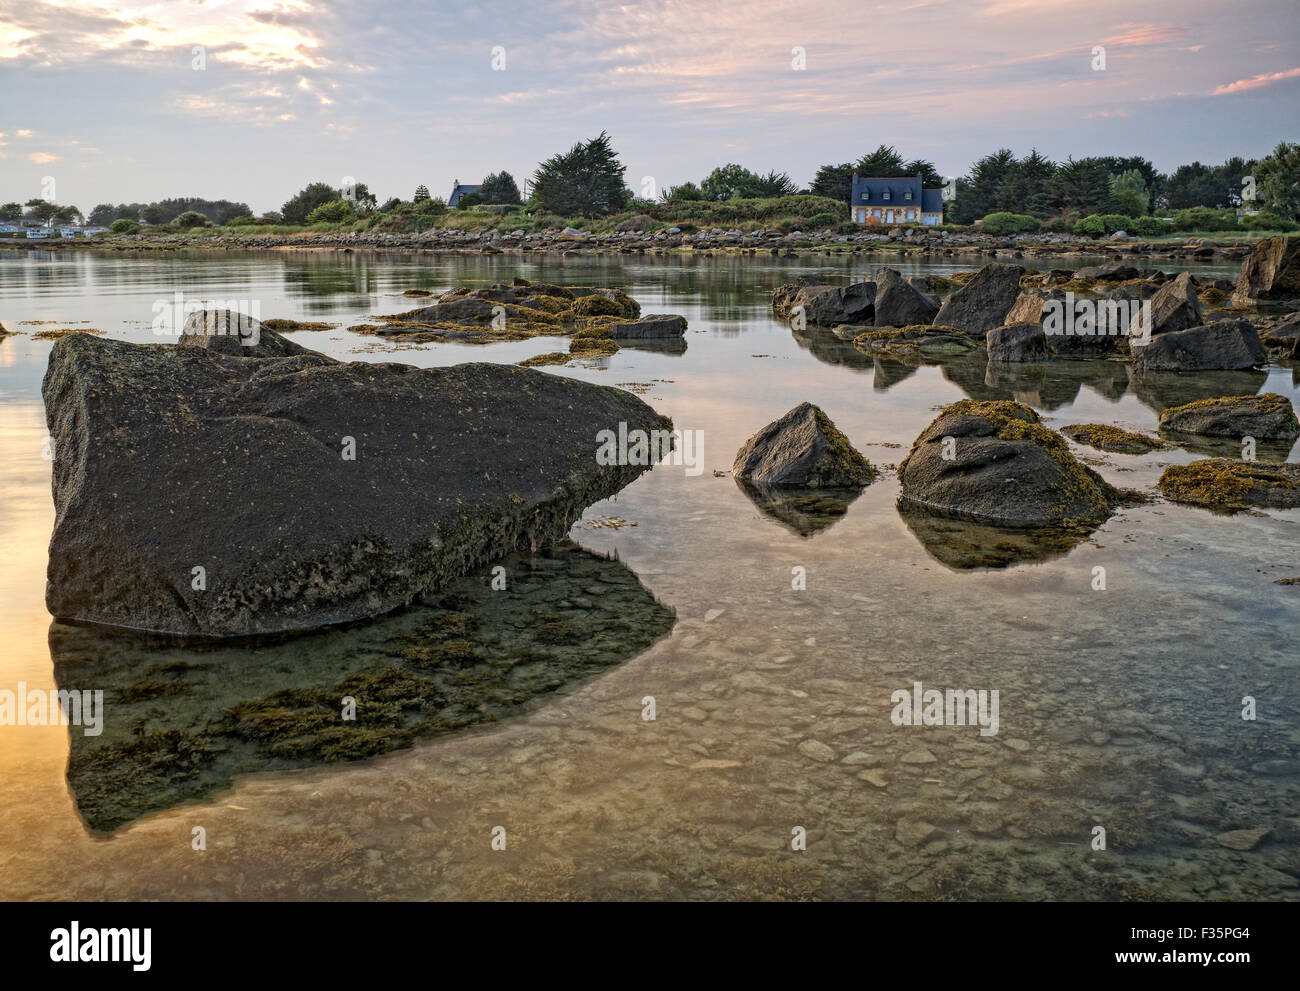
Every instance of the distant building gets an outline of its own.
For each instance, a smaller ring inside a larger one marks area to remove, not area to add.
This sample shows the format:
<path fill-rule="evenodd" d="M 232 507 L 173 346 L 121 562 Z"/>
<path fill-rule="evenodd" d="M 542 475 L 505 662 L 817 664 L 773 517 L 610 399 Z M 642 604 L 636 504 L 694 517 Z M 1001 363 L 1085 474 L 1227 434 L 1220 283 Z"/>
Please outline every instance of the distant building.
<path fill-rule="evenodd" d="M 863 178 L 853 173 L 851 188 L 850 219 L 857 224 L 894 224 L 917 223 L 933 226 L 943 223 L 942 188 L 923 188 L 922 176 L 889 178 Z"/>
<path fill-rule="evenodd" d="M 466 184 L 461 184 L 457 178 L 454 183 L 452 192 L 448 199 L 447 204 L 449 208 L 455 208 L 462 197 L 471 193 L 476 193 L 481 189 L 481 184 L 470 185 Z"/>

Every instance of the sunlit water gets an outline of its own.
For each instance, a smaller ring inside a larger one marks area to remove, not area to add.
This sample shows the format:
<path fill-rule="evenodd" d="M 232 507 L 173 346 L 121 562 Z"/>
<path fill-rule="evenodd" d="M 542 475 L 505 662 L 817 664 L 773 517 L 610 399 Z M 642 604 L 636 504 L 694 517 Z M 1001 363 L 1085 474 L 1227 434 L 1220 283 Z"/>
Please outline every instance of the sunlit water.
<path fill-rule="evenodd" d="M 69 783 L 70 727 L 0 726 L 0 898 L 74 898 L 1295 898 L 1300 868 L 1300 734 L 1296 640 L 1300 587 L 1275 583 L 1300 574 L 1300 511 L 1223 516 L 1159 500 L 1122 510 L 1068 554 L 998 569 L 953 567 L 949 538 L 900 518 L 893 467 L 940 406 L 967 396 L 1015 398 L 1039 408 L 1049 425 L 1096 421 L 1153 431 L 1158 408 L 1205 394 L 1195 379 L 1134 388 L 1120 363 L 1057 364 L 1002 378 L 970 363 L 915 368 L 877 365 L 825 332 L 795 334 L 771 317 L 766 293 L 798 273 L 870 276 L 876 260 L 536 258 L 277 253 L 162 255 L 0 253 L 0 323 L 23 334 L 0 341 L 0 619 L 5 633 L 0 689 L 60 685 L 94 689 L 98 657 L 111 699 L 117 671 L 158 668 L 148 650 L 55 625 L 43 605 L 46 549 L 53 518 L 40 386 L 51 343 L 32 338 L 43 326 L 100 328 L 109 336 L 152 344 L 155 301 L 186 298 L 258 300 L 262 315 L 326 321 L 339 327 L 292 337 L 340 359 L 440 365 L 474 359 L 507 362 L 567 347 L 566 340 L 398 348 L 346 331 L 369 314 L 411 308 L 401 290 L 527 279 L 625 287 L 648 312 L 680 312 L 691 322 L 684 355 L 625 349 L 605 361 L 547 371 L 635 389 L 683 429 L 704 432 L 703 472 L 662 464 L 611 500 L 591 507 L 571 535 L 589 555 L 562 602 L 617 585 L 628 606 L 595 621 L 608 649 L 580 671 L 538 669 L 519 617 L 483 620 L 491 635 L 479 651 L 515 650 L 480 711 L 379 757 L 304 766 L 234 752 L 218 777 L 181 794 L 132 784 L 133 769 Z M 819 404 L 883 473 L 836 521 L 807 537 L 757 508 L 725 472 L 745 438 L 804 399 Z M 192 659 L 206 686 L 122 707 L 143 724 L 188 726 L 219 717 L 234 698 L 299 687 L 319 667 L 318 688 L 354 673 L 357 643 L 372 649 L 392 631 L 378 625 Z M 893 726 L 890 695 L 919 681 L 928 687 L 1000 691 L 1000 730 Z M 1151 492 L 1163 466 L 1199 457 L 1181 449 L 1134 457 L 1075 449 L 1114 484 Z M 1275 367 L 1210 388 L 1300 395 L 1300 371 Z M 1228 849 L 1215 837 L 1239 828 L 1271 831 L 1252 851 Z M 906 273 L 972 267 L 895 261 Z M 1242 719 L 1244 696 L 1256 699 L 1257 719 Z M 192 849 L 195 826 L 206 831 L 206 851 Z M 806 590 L 791 588 L 796 568 L 806 571 Z M 505 849 L 493 849 L 493 828 L 504 827 Z"/>

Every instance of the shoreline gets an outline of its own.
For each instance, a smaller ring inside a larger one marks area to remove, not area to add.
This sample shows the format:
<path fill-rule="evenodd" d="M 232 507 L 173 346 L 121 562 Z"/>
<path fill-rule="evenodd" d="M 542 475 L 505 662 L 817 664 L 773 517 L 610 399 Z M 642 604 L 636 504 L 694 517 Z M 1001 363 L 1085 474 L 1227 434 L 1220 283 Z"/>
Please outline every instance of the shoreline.
<path fill-rule="evenodd" d="M 193 237 L 132 235 L 105 240 L 67 241 L 0 241 L 0 249 L 19 251 L 216 251 L 253 250 L 431 252 L 465 255 L 696 255 L 709 257 L 768 256 L 793 258 L 816 255 L 897 254 L 941 257 L 994 257 L 1027 258 L 1108 257 L 1112 259 L 1198 259 L 1204 261 L 1243 259 L 1260 239 L 1219 243 L 1196 237 L 1168 241 L 1128 240 L 1096 240 L 1070 235 L 995 235 L 920 232 L 818 236 L 771 231 L 748 233 L 646 234 L 628 233 L 565 235 L 555 231 L 531 234 L 445 230 L 415 234 L 319 233 L 284 235 Z"/>

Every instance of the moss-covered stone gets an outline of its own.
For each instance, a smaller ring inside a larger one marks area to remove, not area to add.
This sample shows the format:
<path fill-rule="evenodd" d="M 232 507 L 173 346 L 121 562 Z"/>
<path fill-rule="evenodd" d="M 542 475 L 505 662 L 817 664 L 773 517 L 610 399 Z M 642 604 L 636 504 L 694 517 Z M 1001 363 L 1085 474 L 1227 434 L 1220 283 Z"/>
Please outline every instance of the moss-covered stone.
<path fill-rule="evenodd" d="M 1197 461 L 1187 465 L 1174 465 L 1167 468 L 1157 483 L 1161 492 L 1169 499 L 1227 511 L 1235 511 L 1253 506 L 1281 508 L 1300 506 L 1300 464 L 1253 462 L 1214 458 Z"/>
<path fill-rule="evenodd" d="M 1108 425 L 1098 424 L 1077 424 L 1060 428 L 1059 432 L 1073 441 L 1108 452 L 1130 454 L 1143 454 L 1168 446 L 1157 438 Z"/>

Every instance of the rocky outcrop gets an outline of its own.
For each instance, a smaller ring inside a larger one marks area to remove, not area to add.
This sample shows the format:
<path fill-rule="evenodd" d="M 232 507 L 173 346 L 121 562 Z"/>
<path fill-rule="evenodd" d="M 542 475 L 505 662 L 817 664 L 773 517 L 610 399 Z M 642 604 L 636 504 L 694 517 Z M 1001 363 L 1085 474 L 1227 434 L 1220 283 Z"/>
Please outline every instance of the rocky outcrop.
<path fill-rule="evenodd" d="M 751 437 L 737 453 L 732 470 L 735 479 L 754 485 L 781 488 L 856 488 L 868 484 L 875 476 L 875 469 L 850 443 L 821 409 L 805 401 Z"/>
<path fill-rule="evenodd" d="M 1251 324 L 1244 320 L 1227 320 L 1157 336 L 1145 345 L 1131 344 L 1131 355 L 1134 369 L 1139 372 L 1233 370 L 1249 369 L 1266 364 L 1267 355 L 1258 335 Z"/>
<path fill-rule="evenodd" d="M 1151 335 L 1156 335 L 1181 331 L 1200 324 L 1202 316 L 1201 304 L 1191 273 L 1184 272 L 1162 286 L 1150 300 Z"/>
<path fill-rule="evenodd" d="M 1036 323 L 1019 323 L 989 330 L 986 336 L 989 362 L 1020 363 L 1046 361 L 1051 357 L 1048 347 L 1047 338 L 1041 326 Z"/>
<path fill-rule="evenodd" d="M 945 409 L 917 439 L 899 469 L 902 501 L 927 510 L 1000 526 L 1017 527 L 1044 527 L 1057 524 L 1093 522 L 1106 518 L 1120 495 L 1096 473 L 1079 463 L 1061 436 L 1041 424 L 1035 411 L 1014 401 L 980 402 L 965 399 Z"/>
<path fill-rule="evenodd" d="M 838 324 L 870 324 L 873 320 L 876 285 L 870 281 L 846 286 L 795 283 L 778 287 L 773 294 L 773 308 L 777 315 L 790 320 L 800 316 L 805 323 L 832 327 Z"/>
<path fill-rule="evenodd" d="M 1159 415 L 1160 430 L 1173 433 L 1236 438 L 1254 437 L 1258 440 L 1293 440 L 1300 435 L 1300 425 L 1290 400 L 1273 392 L 1257 395 L 1215 398 L 1197 401 L 1163 410 Z"/>
<path fill-rule="evenodd" d="M 1076 270 L 1073 275 L 1074 280 L 1084 280 L 1098 282 L 1122 282 L 1139 278 L 1141 274 L 1134 266 L 1118 261 L 1111 261 L 1098 266 L 1088 266 Z"/>
<path fill-rule="evenodd" d="M 1172 465 L 1164 471 L 1157 483 L 1161 492 L 1169 499 L 1226 511 L 1234 511 L 1250 507 L 1289 508 L 1300 506 L 1300 464 L 1257 462 L 1215 458 L 1196 461 L 1186 465 Z"/>
<path fill-rule="evenodd" d="M 878 326 L 899 327 L 921 324 L 931 324 L 939 308 L 931 298 L 903 279 L 897 271 L 890 269 L 881 269 L 876 276 L 874 323 Z"/>
<path fill-rule="evenodd" d="M 662 314 L 648 314 L 634 321 L 611 323 L 608 328 L 613 339 L 653 339 L 682 338 L 687 328 L 687 320 L 680 315 Z"/>
<path fill-rule="evenodd" d="M 953 326 L 968 334 L 981 335 L 1006 323 L 1006 316 L 1020 295 L 1019 281 L 1025 271 L 1022 266 L 999 263 L 993 263 L 980 270 L 963 286 L 945 299 L 933 322 L 937 325 Z"/>
<path fill-rule="evenodd" d="M 207 309 L 189 313 L 177 343 L 179 347 L 197 348 L 238 357 L 281 357 L 317 353 L 292 342 L 264 326 L 257 319 L 237 311 Z"/>
<path fill-rule="evenodd" d="M 1279 236 L 1260 240 L 1243 262 L 1232 296 L 1233 303 L 1239 305 L 1253 305 L 1260 301 L 1300 298 L 1300 236 L 1287 237 Z"/>
<path fill-rule="evenodd" d="M 43 388 L 49 432 L 56 442 L 52 487 L 56 513 L 48 567 L 47 607 L 58 618 L 176 634 L 221 637 L 299 630 L 380 615 L 516 547 L 545 546 L 562 539 L 586 506 L 616 492 L 651 465 L 598 463 L 598 430 L 669 430 L 671 423 L 630 393 L 524 369 L 479 363 L 424 370 L 398 364 L 342 363 L 317 354 L 251 359 L 193 347 L 158 348 L 72 335 L 52 348 Z"/>

